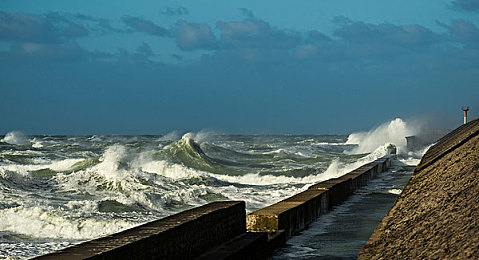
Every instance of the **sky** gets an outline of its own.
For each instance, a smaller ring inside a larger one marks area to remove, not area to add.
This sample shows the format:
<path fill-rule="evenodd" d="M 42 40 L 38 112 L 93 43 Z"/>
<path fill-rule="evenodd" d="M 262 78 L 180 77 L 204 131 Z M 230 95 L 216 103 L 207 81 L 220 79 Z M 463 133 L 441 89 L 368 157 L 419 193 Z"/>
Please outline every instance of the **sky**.
<path fill-rule="evenodd" d="M 174 131 L 206 131 L 241 134 L 344 134 L 366 130 L 395 118 L 427 122 L 429 128 L 453 129 L 463 122 L 461 106 L 470 106 L 470 118 L 479 118 L 479 0 L 440 0 L 434 1 L 400 0 L 316 0 L 234 1 L 208 0 L 200 1 L 52 0 L 1 0 L 0 5 L 0 135 L 16 129 L 28 134 L 164 134 Z"/>

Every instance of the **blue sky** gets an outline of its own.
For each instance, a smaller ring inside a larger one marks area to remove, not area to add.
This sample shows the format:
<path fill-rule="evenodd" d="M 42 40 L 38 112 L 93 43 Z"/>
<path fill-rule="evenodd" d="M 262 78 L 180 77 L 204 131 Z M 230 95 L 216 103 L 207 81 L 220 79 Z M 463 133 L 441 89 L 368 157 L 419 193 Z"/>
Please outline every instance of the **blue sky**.
<path fill-rule="evenodd" d="M 19 129 L 28 134 L 162 134 L 172 131 L 195 131 L 206 130 L 227 133 L 347 133 L 367 129 L 396 117 L 427 120 L 432 128 L 454 128 L 462 122 L 460 106 L 469 104 L 471 117 L 478 117 L 479 99 L 479 0 L 431 1 L 338 0 L 311 1 L 21 1 L 2 0 L 0 8 L 0 134 Z"/>

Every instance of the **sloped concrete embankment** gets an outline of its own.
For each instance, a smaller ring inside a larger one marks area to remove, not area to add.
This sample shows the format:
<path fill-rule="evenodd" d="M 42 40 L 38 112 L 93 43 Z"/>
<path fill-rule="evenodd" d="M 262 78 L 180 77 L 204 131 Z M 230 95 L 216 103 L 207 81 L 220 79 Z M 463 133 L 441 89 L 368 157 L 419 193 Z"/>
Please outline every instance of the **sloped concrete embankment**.
<path fill-rule="evenodd" d="M 430 148 L 417 166 L 413 175 L 387 216 L 383 219 L 359 254 L 359 259 L 415 259 L 432 258 L 436 259 L 467 258 L 479 258 L 479 129 L 479 118 L 454 130 L 439 140 L 437 144 Z"/>
<path fill-rule="evenodd" d="M 362 166 L 341 177 L 321 182 L 310 187 L 305 191 L 267 207 L 254 212 L 246 216 L 245 205 L 244 201 L 230 201 L 216 202 L 189 210 L 118 233 L 105 237 L 93 240 L 36 258 L 40 259 L 195 259 L 251 259 L 266 258 L 277 248 L 284 244 L 287 238 L 305 228 L 318 217 L 345 200 L 358 188 L 363 186 L 378 173 L 384 171 L 389 168 L 395 155 L 389 155 Z"/>

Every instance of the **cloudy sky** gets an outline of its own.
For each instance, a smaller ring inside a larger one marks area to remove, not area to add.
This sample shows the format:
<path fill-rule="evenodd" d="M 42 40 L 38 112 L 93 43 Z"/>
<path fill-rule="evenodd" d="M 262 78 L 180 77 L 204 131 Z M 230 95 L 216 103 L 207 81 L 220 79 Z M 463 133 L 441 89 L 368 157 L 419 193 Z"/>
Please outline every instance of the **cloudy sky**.
<path fill-rule="evenodd" d="M 470 105 L 473 118 L 479 115 L 479 0 L 429 1 L 405 0 L 300 0 L 251 1 L 197 0 L 182 1 L 70 0 L 1 0 L 0 8 L 0 135 L 12 130 L 20 130 L 28 134 L 162 134 L 172 131 L 196 131 L 205 130 L 226 133 L 347 133 L 367 129 L 396 117 L 415 120 L 428 120 L 433 128 L 453 128 L 462 123 L 461 105 Z"/>

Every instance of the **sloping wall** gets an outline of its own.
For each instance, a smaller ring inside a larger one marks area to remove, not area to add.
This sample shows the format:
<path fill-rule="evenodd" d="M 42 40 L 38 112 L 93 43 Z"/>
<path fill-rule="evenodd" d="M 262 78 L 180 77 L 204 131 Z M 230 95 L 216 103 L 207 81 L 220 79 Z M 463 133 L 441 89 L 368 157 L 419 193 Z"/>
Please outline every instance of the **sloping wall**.
<path fill-rule="evenodd" d="M 383 219 L 359 254 L 359 259 L 420 259 L 429 258 L 436 259 L 479 258 L 479 123 L 477 119 L 452 131 L 427 151 L 411 178 L 388 215 Z"/>

